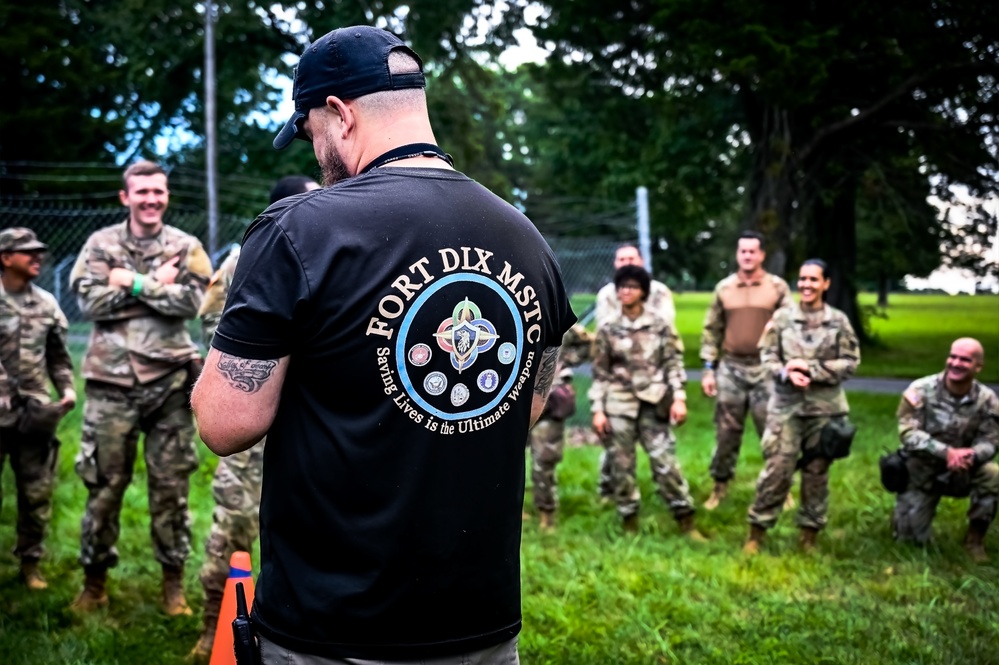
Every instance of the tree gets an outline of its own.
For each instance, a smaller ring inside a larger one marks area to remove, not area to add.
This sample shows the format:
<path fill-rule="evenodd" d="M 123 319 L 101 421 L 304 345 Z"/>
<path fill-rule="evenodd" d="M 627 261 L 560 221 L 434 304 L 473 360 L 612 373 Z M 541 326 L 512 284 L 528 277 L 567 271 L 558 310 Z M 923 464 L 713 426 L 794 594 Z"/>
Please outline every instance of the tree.
<path fill-rule="evenodd" d="M 821 247 L 843 286 L 832 298 L 860 328 L 855 299 L 856 200 L 861 173 L 900 145 L 899 135 L 911 142 L 903 151 L 923 155 L 926 174 L 941 197 L 952 197 L 948 185 L 961 181 L 978 197 L 995 188 L 998 155 L 985 142 L 999 127 L 996 115 L 999 42 L 999 18 L 982 4 L 928 0 L 901 5 L 883 0 L 843 5 L 732 1 L 657 0 L 625 4 L 580 1 L 551 3 L 549 15 L 541 19 L 535 33 L 554 47 L 554 57 L 601 76 L 609 93 L 627 94 L 627 88 L 698 98 L 723 91 L 738 100 L 741 110 L 740 129 L 748 133 L 751 165 L 747 170 L 744 224 L 769 234 L 771 268 L 780 274 L 807 249 Z"/>

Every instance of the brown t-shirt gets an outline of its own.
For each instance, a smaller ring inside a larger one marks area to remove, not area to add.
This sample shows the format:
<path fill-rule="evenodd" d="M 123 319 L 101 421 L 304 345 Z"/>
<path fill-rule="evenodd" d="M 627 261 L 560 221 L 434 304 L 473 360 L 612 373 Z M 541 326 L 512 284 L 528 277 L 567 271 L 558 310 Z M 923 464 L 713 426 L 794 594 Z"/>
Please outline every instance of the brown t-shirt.
<path fill-rule="evenodd" d="M 783 279 L 765 272 L 759 279 L 745 282 L 736 273 L 719 282 L 715 290 L 713 300 L 706 317 L 702 337 L 701 359 L 714 362 L 719 358 L 719 347 L 725 356 L 736 357 L 758 358 L 758 344 L 764 328 L 776 310 L 791 303 L 789 287 Z"/>

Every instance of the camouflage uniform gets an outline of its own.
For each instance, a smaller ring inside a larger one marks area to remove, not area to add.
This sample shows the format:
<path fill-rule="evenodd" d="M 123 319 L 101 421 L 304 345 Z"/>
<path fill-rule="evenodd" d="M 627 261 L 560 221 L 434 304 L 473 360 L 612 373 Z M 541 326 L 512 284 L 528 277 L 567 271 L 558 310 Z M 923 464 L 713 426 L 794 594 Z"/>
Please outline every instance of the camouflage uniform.
<path fill-rule="evenodd" d="M 84 315 L 94 323 L 82 371 L 87 383 L 81 447 L 75 467 L 89 494 L 81 528 L 81 562 L 89 571 L 105 570 L 118 562 L 117 543 L 122 498 L 132 476 L 139 434 L 145 433 L 144 454 L 147 468 L 151 529 L 156 559 L 166 567 L 180 568 L 189 555 L 191 538 L 188 505 L 189 476 L 197 467 L 193 421 L 186 394 L 191 361 L 201 357 L 186 328 L 186 320 L 196 317 L 211 271 L 209 258 L 196 238 L 167 225 L 154 238 L 138 239 L 129 232 L 128 221 L 92 233 L 71 271 L 70 282 Z M 129 289 L 109 286 L 108 279 L 112 268 L 124 268 L 145 276 L 138 297 Z M 173 284 L 160 283 L 152 274 L 159 266 L 179 256 L 179 271 Z"/>
<path fill-rule="evenodd" d="M 904 394 L 897 412 L 900 440 L 907 455 L 906 464 L 909 474 L 908 490 L 898 494 L 892 525 L 896 539 L 926 543 L 931 539 L 932 522 L 941 496 L 970 497 L 969 521 L 983 523 L 985 527 L 994 520 L 999 492 L 999 467 L 994 460 L 999 442 L 999 399 L 993 391 L 976 381 L 968 394 L 958 397 L 946 390 L 944 375 L 939 374 L 922 378 L 912 383 Z M 951 448 L 974 448 L 976 465 L 968 472 L 947 471 L 946 452 Z"/>
<path fill-rule="evenodd" d="M 669 325 L 675 325 L 675 319 L 676 315 L 672 292 L 665 284 L 656 280 L 651 280 L 649 293 L 644 304 L 645 309 L 656 314 Z M 596 298 L 595 313 L 596 326 L 598 330 L 621 315 L 621 305 L 617 293 L 616 287 L 612 281 L 599 290 Z M 605 451 L 600 457 L 599 492 L 602 497 L 611 497 L 612 492 L 611 464 Z"/>
<path fill-rule="evenodd" d="M 563 457 L 565 420 L 553 417 L 547 408 L 530 432 L 531 464 L 531 475 L 535 507 L 540 511 L 554 512 L 558 504 L 555 471 L 556 467 Z M 572 386 L 572 372 L 570 368 L 580 364 L 589 358 L 592 342 L 592 335 L 582 326 L 576 323 L 563 337 L 556 374 L 559 380 L 575 395 Z"/>
<path fill-rule="evenodd" d="M 52 404 L 47 379 L 51 380 L 61 397 L 76 399 L 72 363 L 66 344 L 67 320 L 51 293 L 29 283 L 23 293 L 6 293 L 0 284 L 0 396 L 11 398 L 15 403 L 28 397 L 44 404 Z M 13 553 L 23 561 L 37 561 L 44 554 L 43 539 L 51 517 L 51 501 L 54 485 L 59 442 L 54 436 L 23 433 L 16 426 L 18 414 L 16 408 L 6 412 L 0 411 L 0 471 L 4 460 L 9 456 L 17 488 L 17 540 Z"/>
<path fill-rule="evenodd" d="M 719 282 L 715 289 L 711 305 L 706 315 L 702 335 L 700 357 L 709 367 L 718 362 L 716 374 L 717 398 L 715 411 L 716 445 L 709 472 L 716 481 L 728 483 L 734 475 L 741 446 L 747 412 L 751 415 L 758 434 L 762 437 L 766 421 L 770 384 L 766 371 L 761 364 L 757 346 L 765 325 L 777 309 L 791 304 L 789 287 L 783 279 L 765 272 L 761 280 L 746 283 L 736 273 Z"/>
<path fill-rule="evenodd" d="M 213 514 L 213 522 L 205 548 L 205 561 L 199 574 L 206 596 L 206 614 L 216 617 L 229 573 L 229 560 L 234 551 L 250 551 L 259 533 L 259 504 L 261 491 L 264 444 L 264 440 L 249 449 L 220 459 L 212 482 L 212 493 L 216 504 Z M 226 259 L 212 278 L 199 314 L 202 320 L 202 331 L 205 343 L 210 347 L 224 307 L 239 255 L 237 247 Z"/>
<path fill-rule="evenodd" d="M 854 373 L 860 360 L 858 340 L 845 314 L 828 305 L 815 312 L 804 312 L 798 304 L 778 311 L 767 325 L 760 343 L 762 362 L 775 386 L 769 402 L 766 428 L 761 444 L 766 464 L 758 479 L 754 502 L 749 511 L 749 521 L 753 525 L 767 530 L 776 524 L 792 482 L 796 466 L 803 451 L 817 449 L 822 428 L 834 417 L 847 415 L 849 408 L 841 383 Z M 800 527 L 819 530 L 825 526 L 828 503 L 828 471 L 831 461 L 822 457 L 815 457 L 801 468 L 801 505 L 796 520 Z M 798 390 L 784 376 L 784 366 L 790 359 L 806 359 L 812 382 L 807 390 Z"/>
<path fill-rule="evenodd" d="M 673 399 L 685 400 L 685 372 L 683 368 L 683 345 L 674 328 L 650 310 L 646 310 L 633 321 L 621 315 L 598 330 L 594 347 L 593 382 L 589 395 L 593 413 L 602 412 L 608 417 L 612 431 L 604 441 L 610 468 L 612 495 L 617 503 L 619 515 L 626 518 L 638 512 L 640 496 L 636 480 L 636 439 L 640 441 L 649 456 L 653 477 L 663 498 L 678 521 L 694 513 L 693 502 L 675 454 L 676 441 L 670 429 L 668 411 Z"/>

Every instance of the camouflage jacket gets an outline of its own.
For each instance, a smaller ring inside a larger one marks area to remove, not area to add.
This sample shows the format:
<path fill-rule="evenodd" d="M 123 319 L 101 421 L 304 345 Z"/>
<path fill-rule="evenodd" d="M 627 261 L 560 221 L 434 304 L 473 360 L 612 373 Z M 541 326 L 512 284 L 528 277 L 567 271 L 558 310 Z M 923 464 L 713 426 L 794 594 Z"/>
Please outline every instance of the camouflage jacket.
<path fill-rule="evenodd" d="M 683 345 L 673 326 L 649 310 L 632 321 L 622 314 L 597 330 L 593 353 L 593 382 L 588 395 L 593 413 L 603 412 L 609 415 L 637 417 L 642 402 L 658 404 L 672 391 L 673 399 L 686 400 L 685 386 L 686 376 L 683 366 Z"/>
<path fill-rule="evenodd" d="M 960 397 L 952 395 L 946 388 L 944 374 L 940 373 L 915 380 L 905 391 L 897 412 L 900 440 L 905 450 L 939 458 L 945 461 L 948 448 L 973 448 L 976 453 L 976 460 L 981 463 L 989 461 L 995 457 L 999 443 L 999 397 L 990 389 L 975 380 L 969 393 Z"/>
<path fill-rule="evenodd" d="M 84 362 L 83 374 L 86 378 L 129 387 L 163 377 L 199 355 L 188 331 L 185 321 L 196 317 L 211 273 L 210 260 L 198 239 L 173 227 L 165 226 L 156 238 L 138 240 L 130 233 L 127 222 L 102 229 L 90 235 L 70 274 L 70 286 L 77 295 L 81 311 L 94 325 Z M 145 275 L 139 295 L 134 297 L 130 288 L 108 286 L 109 272 L 115 268 L 123 268 Z M 180 270 L 173 284 L 160 283 L 151 275 L 159 266 L 178 256 Z"/>
<path fill-rule="evenodd" d="M 68 326 L 66 318 L 52 294 L 30 283 L 25 293 L 16 295 L 6 294 L 0 285 L 0 396 L 12 397 L 17 396 L 31 397 L 47 404 L 51 402 L 50 391 L 46 378 L 50 379 L 61 397 L 75 396 L 72 362 L 67 348 L 66 339 Z M 0 413 L 0 426 L 11 426 L 16 420 L 16 413 Z"/>
<path fill-rule="evenodd" d="M 241 248 L 237 247 L 230 252 L 213 276 L 208 286 L 206 293 L 198 314 L 201 319 L 202 336 L 206 347 L 210 347 L 223 312 L 227 296 L 232 282 Z"/>
<path fill-rule="evenodd" d="M 656 280 L 652 280 L 649 295 L 645 303 L 645 309 L 654 312 L 668 324 L 675 325 L 675 307 L 672 293 L 666 285 Z M 615 318 L 621 315 L 621 305 L 616 293 L 616 288 L 613 282 L 601 288 L 597 294 L 595 314 L 596 325 L 598 329 Z"/>
<path fill-rule="evenodd" d="M 705 316 L 701 341 L 700 358 L 706 362 L 716 362 L 722 354 L 732 359 L 739 358 L 750 364 L 759 364 L 758 344 L 766 324 L 777 309 L 793 304 L 787 283 L 779 277 L 765 272 L 759 281 L 744 282 L 737 273 L 724 278 L 715 288 L 711 304 Z"/>
<path fill-rule="evenodd" d="M 766 325 L 759 345 L 762 361 L 767 371 L 774 379 L 774 388 L 768 407 L 803 416 L 845 415 L 850 410 L 841 383 L 854 374 L 860 361 L 859 343 L 846 314 L 826 304 L 821 311 L 807 314 L 796 304 L 777 311 Z M 805 390 L 797 389 L 784 375 L 784 366 L 789 360 L 798 358 L 807 361 L 811 380 L 810 386 Z"/>

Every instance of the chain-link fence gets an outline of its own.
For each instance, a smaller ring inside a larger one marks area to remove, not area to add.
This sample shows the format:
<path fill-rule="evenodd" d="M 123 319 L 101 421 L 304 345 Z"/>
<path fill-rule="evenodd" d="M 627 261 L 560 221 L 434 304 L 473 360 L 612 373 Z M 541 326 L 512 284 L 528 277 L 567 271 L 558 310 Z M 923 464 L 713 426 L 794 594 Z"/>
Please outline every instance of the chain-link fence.
<path fill-rule="evenodd" d="M 30 177 L 57 186 L 70 182 L 80 187 L 81 192 L 38 195 L 4 186 L 0 192 L 0 229 L 18 226 L 31 228 L 50 247 L 45 267 L 36 284 L 55 295 L 71 323 L 82 320 L 74 295 L 70 292 L 68 277 L 77 256 L 89 236 L 96 230 L 125 221 L 128 210 L 117 200 L 117 192 L 110 189 L 120 175 L 120 167 L 105 165 L 76 168 L 71 164 L 32 164 L 34 170 L 10 169 L 0 162 L 0 182 L 16 173 L 28 172 Z M 633 211 L 619 206 L 611 218 L 595 204 L 588 215 L 566 214 L 566 207 L 556 205 L 538 207 L 532 216 L 558 257 L 569 294 L 593 294 L 611 279 L 614 251 L 624 241 L 633 241 L 636 236 Z M 176 169 L 170 173 L 171 202 L 163 221 L 200 238 L 207 250 L 208 222 L 205 206 L 192 202 L 204 193 L 191 173 L 176 173 Z M 219 220 L 217 234 L 218 249 L 212 258 L 214 266 L 239 241 L 252 218 L 224 213 Z M 236 178 L 232 192 L 254 192 L 262 210 L 266 204 L 267 185 L 264 181 Z M 594 235 L 578 236 L 586 229 Z"/>

